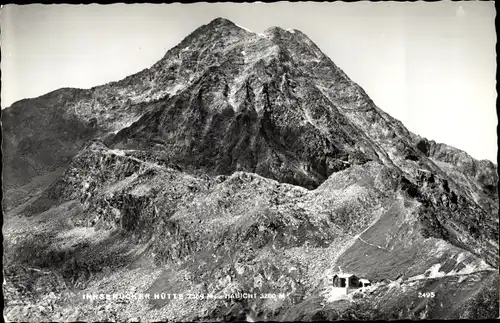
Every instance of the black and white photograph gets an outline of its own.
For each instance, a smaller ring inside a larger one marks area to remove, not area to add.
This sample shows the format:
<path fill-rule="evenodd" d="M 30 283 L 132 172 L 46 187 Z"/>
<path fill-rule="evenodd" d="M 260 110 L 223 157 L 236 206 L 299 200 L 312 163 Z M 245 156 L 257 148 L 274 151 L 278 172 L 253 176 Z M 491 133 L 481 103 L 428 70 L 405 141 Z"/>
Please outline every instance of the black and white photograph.
<path fill-rule="evenodd" d="M 283 2 L 124 4 L 5 4 L 0 8 L 4 321 L 13 322 L 250 322 L 499 319 L 499 220 L 495 5 L 494 1 L 380 2 Z"/>

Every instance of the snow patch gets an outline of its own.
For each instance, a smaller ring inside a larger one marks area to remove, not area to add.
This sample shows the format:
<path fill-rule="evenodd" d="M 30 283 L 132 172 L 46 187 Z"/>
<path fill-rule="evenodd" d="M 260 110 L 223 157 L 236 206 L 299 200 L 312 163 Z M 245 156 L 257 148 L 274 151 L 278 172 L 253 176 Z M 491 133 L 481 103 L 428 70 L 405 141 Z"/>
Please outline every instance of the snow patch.
<path fill-rule="evenodd" d="M 464 253 L 460 253 L 456 260 L 457 263 L 459 263 L 466 259 L 466 257 Z"/>
<path fill-rule="evenodd" d="M 457 276 L 468 275 L 477 272 L 489 270 L 493 270 L 484 260 L 480 260 L 472 263 L 463 264 L 466 266 L 458 271 L 455 269 L 447 273 L 439 271 L 441 264 L 436 264 L 431 267 L 424 272 L 424 274 L 417 275 L 409 278 L 408 280 L 410 281 L 423 279 L 436 278 L 447 276 Z M 457 263 L 461 262 L 467 257 L 462 252 L 457 259 Z M 426 272 L 428 275 L 426 276 Z"/>
<path fill-rule="evenodd" d="M 125 156 L 125 152 L 121 150 L 115 149 L 109 149 L 108 152 L 116 155 L 124 157 Z"/>
<path fill-rule="evenodd" d="M 428 268 L 429 276 L 427 277 L 432 278 L 436 278 L 445 276 L 447 274 L 444 272 L 440 272 L 441 264 L 434 264 L 429 270 Z"/>
<path fill-rule="evenodd" d="M 471 274 L 475 272 L 487 270 L 491 270 L 491 267 L 483 260 L 481 260 L 474 263 L 465 264 L 465 268 L 464 268 L 459 271 L 454 270 L 447 275 L 464 275 Z"/>
<path fill-rule="evenodd" d="M 401 283 L 398 281 L 392 281 L 386 286 L 390 289 L 394 288 L 398 288 L 401 287 Z"/>
<path fill-rule="evenodd" d="M 114 127 L 112 132 L 115 134 L 119 132 L 121 130 L 125 128 L 129 127 L 134 123 L 140 119 L 140 116 L 135 116 L 137 117 L 133 117 L 125 118 L 116 123 Z"/>
<path fill-rule="evenodd" d="M 408 280 L 410 281 L 423 279 L 436 278 L 447 276 L 445 272 L 440 272 L 439 269 L 441 268 L 441 264 L 437 263 L 439 264 L 435 264 L 428 269 L 422 274 L 411 277 Z"/>

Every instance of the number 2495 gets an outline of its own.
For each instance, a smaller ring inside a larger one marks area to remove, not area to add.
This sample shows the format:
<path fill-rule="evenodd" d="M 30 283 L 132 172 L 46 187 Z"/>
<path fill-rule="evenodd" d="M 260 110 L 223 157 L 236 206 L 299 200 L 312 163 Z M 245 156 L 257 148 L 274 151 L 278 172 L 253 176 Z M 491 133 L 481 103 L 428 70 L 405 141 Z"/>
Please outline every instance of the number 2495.
<path fill-rule="evenodd" d="M 418 292 L 418 298 L 433 298 L 435 297 L 435 293 L 433 292 L 427 292 L 421 293 L 423 292 Z"/>

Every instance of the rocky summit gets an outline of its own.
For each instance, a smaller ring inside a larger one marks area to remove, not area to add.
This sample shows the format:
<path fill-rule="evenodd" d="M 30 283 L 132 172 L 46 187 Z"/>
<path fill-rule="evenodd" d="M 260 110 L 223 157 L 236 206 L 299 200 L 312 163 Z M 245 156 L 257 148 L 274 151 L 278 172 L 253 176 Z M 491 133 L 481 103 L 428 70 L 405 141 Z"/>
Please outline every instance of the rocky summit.
<path fill-rule="evenodd" d="M 249 31 L 221 17 L 196 29 L 154 65 L 120 81 L 85 89 L 63 88 L 34 99 L 21 100 L 2 111 L 3 147 L 5 317 L 10 321 L 181 321 L 284 320 L 465 319 L 494 318 L 499 315 L 498 232 L 498 166 L 489 161 L 472 159 L 467 153 L 413 134 L 381 109 L 301 31 L 271 27 L 261 34 Z M 340 271 L 368 279 L 372 286 L 337 296 L 330 277 Z"/>

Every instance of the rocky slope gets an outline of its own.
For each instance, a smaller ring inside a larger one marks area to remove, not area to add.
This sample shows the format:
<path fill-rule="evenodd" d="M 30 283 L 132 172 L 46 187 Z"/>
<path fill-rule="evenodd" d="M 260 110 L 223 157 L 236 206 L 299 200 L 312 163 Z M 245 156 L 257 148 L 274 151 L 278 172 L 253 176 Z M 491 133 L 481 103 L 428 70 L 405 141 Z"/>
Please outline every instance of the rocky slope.
<path fill-rule="evenodd" d="M 422 138 L 414 134 L 414 142 L 418 148 L 447 174 L 451 178 L 457 183 L 469 190 L 472 194 L 473 199 L 488 212 L 496 212 L 498 208 L 498 198 L 497 187 L 498 181 L 497 166 L 489 160 L 476 160 L 464 152 L 452 147 Z"/>
<path fill-rule="evenodd" d="M 498 272 L 498 227 L 497 166 L 487 161 L 476 161 L 462 151 L 412 134 L 399 122 L 379 109 L 359 86 L 352 81 L 302 32 L 271 27 L 262 34 L 252 33 L 220 17 L 194 31 L 153 66 L 123 80 L 86 90 L 61 89 L 35 99 L 20 101 L 2 112 L 6 219 L 7 317 L 14 320 L 134 320 L 239 320 L 277 320 L 431 318 L 488 318 L 498 314 Z M 227 300 L 211 299 L 101 300 L 91 303 L 80 297 L 85 292 L 123 292 L 130 289 L 136 292 L 193 294 L 274 293 L 282 296 L 274 299 Z M 377 282 L 372 292 L 356 294 L 346 300 L 331 299 L 325 278 L 339 267 Z M 418 292 L 435 291 L 437 299 L 418 299 Z M 30 282 L 26 287 L 18 277 Z"/>

